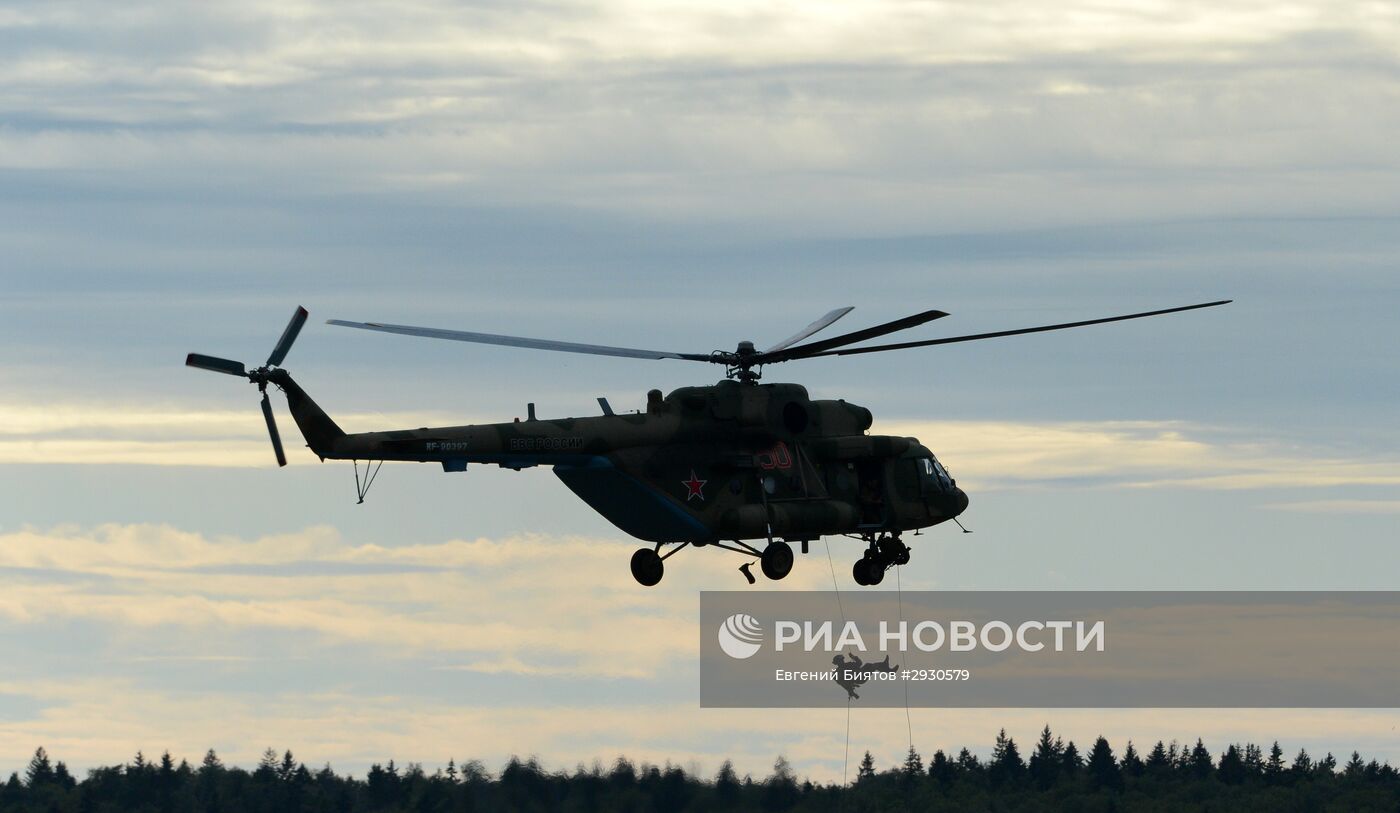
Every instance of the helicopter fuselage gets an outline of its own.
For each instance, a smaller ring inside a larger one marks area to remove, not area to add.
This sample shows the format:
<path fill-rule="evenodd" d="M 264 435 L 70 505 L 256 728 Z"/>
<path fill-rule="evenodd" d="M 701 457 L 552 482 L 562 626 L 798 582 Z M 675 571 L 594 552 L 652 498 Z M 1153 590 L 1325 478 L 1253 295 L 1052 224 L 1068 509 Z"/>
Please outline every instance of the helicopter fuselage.
<path fill-rule="evenodd" d="M 663 397 L 659 391 L 649 392 L 646 410 L 579 418 L 517 420 L 501 423 L 346 434 L 328 430 L 325 414 L 283 373 L 272 380 L 286 390 L 291 410 L 313 451 L 325 459 L 437 462 L 447 471 L 464 471 L 469 464 L 491 464 L 516 470 L 547 464 L 567 487 L 622 531 L 649 542 L 704 544 L 717 541 L 774 538 L 809 540 L 825 535 L 911 531 L 950 520 L 967 508 L 967 498 L 930 451 L 913 438 L 866 434 L 873 420 L 869 410 L 842 400 L 812 400 L 802 385 L 720 382 L 716 385 L 680 388 Z"/>

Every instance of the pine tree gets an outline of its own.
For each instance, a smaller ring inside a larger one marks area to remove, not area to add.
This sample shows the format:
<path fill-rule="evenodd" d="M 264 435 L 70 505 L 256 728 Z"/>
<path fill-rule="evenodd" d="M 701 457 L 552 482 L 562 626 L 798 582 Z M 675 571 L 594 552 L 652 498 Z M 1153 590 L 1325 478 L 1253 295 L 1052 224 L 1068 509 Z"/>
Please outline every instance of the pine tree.
<path fill-rule="evenodd" d="M 1312 761 L 1305 748 L 1299 751 L 1290 768 L 1290 773 L 1296 777 L 1305 778 L 1311 775 L 1314 766 Z"/>
<path fill-rule="evenodd" d="M 965 774 L 978 772 L 982 767 L 978 758 L 974 755 L 964 746 L 960 751 L 956 761 L 959 771 Z"/>
<path fill-rule="evenodd" d="M 63 761 L 59 761 L 55 764 L 54 773 L 54 780 L 58 785 L 66 790 L 74 789 L 77 783 L 75 779 L 71 774 Z"/>
<path fill-rule="evenodd" d="M 1221 781 L 1228 785 L 1237 785 L 1244 782 L 1246 775 L 1246 770 L 1239 747 L 1234 744 L 1230 744 L 1221 756 L 1218 769 L 1218 775 Z"/>
<path fill-rule="evenodd" d="M 867 750 L 864 755 L 859 765 L 856 779 L 858 783 L 864 781 L 875 778 L 875 771 L 873 757 L 870 751 Z"/>
<path fill-rule="evenodd" d="M 1120 762 L 1120 767 L 1124 776 L 1129 777 L 1138 777 L 1143 775 L 1145 768 L 1144 763 L 1137 753 L 1131 740 L 1129 740 L 1126 746 L 1124 754 Z"/>
<path fill-rule="evenodd" d="M 450 758 L 445 773 L 446 778 L 449 783 L 455 785 L 458 781 L 458 775 L 455 763 L 455 759 Z M 580 762 L 580 773 L 582 770 L 582 765 Z"/>
<path fill-rule="evenodd" d="M 1329 777 L 1334 775 L 1337 763 L 1336 759 L 1331 752 L 1328 752 L 1325 758 L 1319 761 L 1315 766 L 1315 773 L 1321 776 Z"/>
<path fill-rule="evenodd" d="M 1342 774 L 1346 778 L 1355 780 L 1362 778 L 1365 771 L 1365 764 L 1362 760 L 1358 752 L 1353 751 L 1350 759 L 1343 769 Z"/>
<path fill-rule="evenodd" d="M 766 810 L 775 811 L 787 810 L 796 804 L 798 799 L 798 789 L 794 773 L 788 761 L 781 754 L 775 761 L 772 774 L 765 780 L 762 798 L 762 805 Z M 665 809 L 677 809 L 683 805 L 674 804 L 661 806 Z M 685 784 L 682 777 L 681 785 Z"/>
<path fill-rule="evenodd" d="M 1078 750 L 1073 741 L 1069 741 L 1064 747 L 1061 758 L 1061 771 L 1064 776 L 1073 778 L 1078 775 L 1084 764 Z"/>
<path fill-rule="evenodd" d="M 1117 789 L 1122 788 L 1122 778 L 1119 772 L 1117 762 L 1105 737 L 1099 736 L 1092 747 L 1088 763 L 1088 770 L 1091 781 L 1096 788 Z"/>
<path fill-rule="evenodd" d="M 46 750 L 42 746 L 37 748 L 25 771 L 25 785 L 30 788 L 37 788 L 54 783 L 54 771 Z"/>
<path fill-rule="evenodd" d="M 1198 738 L 1197 742 L 1190 752 L 1189 767 L 1195 776 L 1202 779 L 1210 776 L 1214 768 L 1212 758 L 1209 752 L 1205 747 L 1202 740 Z"/>
<path fill-rule="evenodd" d="M 1271 747 L 1268 760 L 1264 765 L 1263 772 L 1266 781 L 1273 785 L 1280 782 L 1283 776 L 1284 767 L 1283 758 L 1283 752 L 1278 741 L 1274 741 Z"/>
<path fill-rule="evenodd" d="M 1151 772 L 1159 774 L 1164 773 L 1171 768 L 1172 763 L 1164 744 L 1161 740 L 1158 740 L 1150 753 L 1145 765 Z"/>
<path fill-rule="evenodd" d="M 1261 749 L 1256 745 L 1252 743 L 1246 743 L 1244 751 L 1244 756 L 1243 761 L 1248 775 L 1255 776 L 1261 775 L 1263 771 L 1263 761 Z"/>
<path fill-rule="evenodd" d="M 1003 782 L 1020 780 L 1026 768 L 1013 738 L 1007 736 L 1004 728 L 998 732 L 989 766 L 989 775 L 994 782 Z"/>
<path fill-rule="evenodd" d="M 1062 758 L 1062 745 L 1052 739 L 1051 731 L 1047 723 L 1043 729 L 1029 760 L 1028 771 L 1033 781 L 1042 789 L 1048 789 L 1057 782 Z"/>
<path fill-rule="evenodd" d="M 727 808 L 733 806 L 739 795 L 740 784 L 731 761 L 726 759 L 722 764 L 716 776 L 714 783 L 717 799 Z"/>
<path fill-rule="evenodd" d="M 224 766 L 214 749 L 210 748 L 206 753 L 202 761 L 200 771 L 202 773 L 209 772 L 211 773 L 223 770 Z"/>
<path fill-rule="evenodd" d="M 253 773 L 254 778 L 264 781 L 272 781 L 277 777 L 278 758 L 275 752 L 272 748 L 268 747 L 264 751 L 257 767 Z"/>
<path fill-rule="evenodd" d="M 908 779 L 912 779 L 922 777 L 924 769 L 921 757 L 911 744 L 908 751 L 904 765 L 904 776 Z"/>
<path fill-rule="evenodd" d="M 953 764 L 940 748 L 935 753 L 929 765 L 929 777 L 942 784 L 946 784 L 952 781 L 954 774 Z"/>

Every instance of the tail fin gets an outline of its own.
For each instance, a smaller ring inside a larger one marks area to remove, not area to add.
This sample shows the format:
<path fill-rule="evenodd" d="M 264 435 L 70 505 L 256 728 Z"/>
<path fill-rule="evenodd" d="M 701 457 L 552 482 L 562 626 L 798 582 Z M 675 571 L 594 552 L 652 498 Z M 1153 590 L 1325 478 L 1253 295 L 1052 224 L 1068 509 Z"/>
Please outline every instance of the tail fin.
<path fill-rule="evenodd" d="M 336 444 L 346 434 L 324 411 L 291 377 L 285 370 L 275 369 L 268 373 L 268 379 L 284 390 L 293 417 L 312 451 L 322 458 L 335 457 Z"/>

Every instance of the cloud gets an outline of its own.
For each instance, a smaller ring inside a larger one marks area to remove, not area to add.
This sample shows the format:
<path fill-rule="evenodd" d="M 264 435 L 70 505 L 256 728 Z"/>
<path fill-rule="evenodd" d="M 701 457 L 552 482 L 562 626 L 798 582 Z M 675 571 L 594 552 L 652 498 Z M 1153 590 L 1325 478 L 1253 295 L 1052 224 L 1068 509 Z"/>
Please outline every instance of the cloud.
<path fill-rule="evenodd" d="M 1307 513 L 1368 514 L 1400 514 L 1400 500 L 1366 499 L 1334 499 L 1330 500 L 1314 500 L 1269 504 L 1264 507 L 1276 510 Z"/>
<path fill-rule="evenodd" d="M 920 5 L 895 2 L 782 6 L 744 2 L 642 4 L 610 2 L 461 5 L 435 1 L 386 11 L 321 3 L 186 8 L 151 4 L 136 12 L 95 3 L 55 10 L 29 6 L 0 28 L 9 56 L 0 63 L 0 168 L 103 173 L 110 182 L 189 191 L 219 177 L 221 191 L 277 189 L 286 194 L 401 193 L 460 201 L 464 195 L 508 205 L 563 205 L 665 220 L 716 220 L 827 235 L 833 226 L 860 233 L 1102 219 L 1396 207 L 1396 159 L 1387 136 L 1398 125 L 1395 81 L 1397 22 L 1368 3 L 1227 7 L 1198 3 L 1121 10 L 1080 2 L 1047 16 L 1016 3 Z"/>
<path fill-rule="evenodd" d="M 9 569 L 12 582 L 0 597 L 0 617 L 19 624 L 42 625 L 72 620 L 144 630 L 191 630 L 227 635 L 259 630 L 291 632 L 328 645 L 349 644 L 385 653 L 451 655 L 460 668 L 484 673 L 563 674 L 649 679 L 695 652 L 694 635 L 674 632 L 694 618 L 693 590 L 735 564 L 723 556 L 695 557 L 668 577 L 666 591 L 637 589 L 626 567 L 627 548 L 613 539 L 526 537 L 388 546 L 343 544 L 335 531 L 325 527 L 251 540 L 214 538 L 157 525 L 107 525 L 92 529 L 23 530 L 0 535 L 0 568 Z M 790 577 L 791 584 L 819 588 L 828 574 L 816 567 Z M 221 657 L 232 653 L 216 651 L 198 654 Z"/>
<path fill-rule="evenodd" d="M 538 756 L 553 770 L 621 755 L 655 762 L 684 761 L 709 774 L 727 757 L 743 772 L 765 774 L 779 753 L 817 781 L 840 780 L 847 722 L 844 710 L 734 710 L 698 708 L 688 687 L 695 661 L 695 591 L 733 573 L 728 557 L 695 555 L 667 577 L 665 590 L 644 590 L 632 584 L 616 540 L 563 537 L 458 540 L 391 547 L 347 544 L 329 527 L 251 539 L 208 536 L 159 525 L 108 525 L 95 528 L 31 529 L 0 535 L 0 567 L 8 576 L 0 601 L 0 627 L 12 642 L 27 634 L 67 637 L 74 622 L 95 625 L 101 646 L 82 657 L 95 671 L 70 675 L 35 660 L 13 660 L 0 686 L 7 717 L 0 729 L 0 751 L 17 769 L 39 743 L 77 769 L 129 759 L 137 749 L 196 760 L 211 746 L 227 761 L 251 766 L 265 747 L 289 748 L 302 760 L 362 773 L 373 761 L 423 762 L 428 768 L 474 757 L 497 769 L 509 755 Z M 970 745 L 985 753 L 998 727 L 1029 743 L 1045 722 L 1082 743 L 1104 733 L 1121 749 L 1123 741 L 1205 737 L 1211 748 L 1246 739 L 1265 742 L 1286 734 L 1288 746 L 1393 756 L 1392 716 L 1374 711 L 1246 710 L 910 710 L 916 746 L 924 753 Z M 903 709 L 855 710 L 850 721 L 852 759 L 869 748 L 882 766 L 900 759 L 908 743 Z M 824 589 L 829 574 L 817 566 L 796 569 L 783 588 Z M 436 691 L 420 671 L 442 675 L 444 688 Z M 537 680 L 541 692 L 513 688 Z M 396 664 L 387 680 L 375 669 Z M 310 681 L 287 679 L 309 669 Z"/>

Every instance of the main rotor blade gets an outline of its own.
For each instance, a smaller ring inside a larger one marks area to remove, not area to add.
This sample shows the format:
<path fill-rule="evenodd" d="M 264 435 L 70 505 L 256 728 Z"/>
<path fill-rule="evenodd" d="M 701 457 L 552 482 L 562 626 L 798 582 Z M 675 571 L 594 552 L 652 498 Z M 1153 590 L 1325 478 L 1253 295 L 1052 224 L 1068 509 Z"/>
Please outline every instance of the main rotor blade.
<path fill-rule="evenodd" d="M 1222 300 L 1192 305 L 1097 319 L 993 332 L 920 341 L 836 350 L 810 354 L 814 356 L 849 355 L 953 343 L 1065 329 L 1155 316 L 1229 304 L 1232 300 Z"/>
<path fill-rule="evenodd" d="M 669 358 L 702 361 L 713 361 L 709 354 L 692 354 L 587 344 L 532 338 L 379 323 L 367 323 L 338 320 L 328 320 L 328 324 L 403 335 L 534 349 L 642 359 L 662 359 Z"/>
<path fill-rule="evenodd" d="M 854 306 L 847 306 L 842 308 L 834 309 L 810 324 L 794 335 L 766 349 L 763 353 L 771 353 L 787 348 L 827 327 L 851 311 Z"/>
<path fill-rule="evenodd" d="M 271 406 L 268 394 L 264 391 L 261 402 L 262 410 L 279 467 L 287 466 L 287 462 Z"/>
<path fill-rule="evenodd" d="M 246 368 L 242 362 L 194 353 L 187 354 L 186 366 L 242 377 L 246 377 Z"/>
<path fill-rule="evenodd" d="M 947 316 L 946 311 L 931 310 L 843 335 L 777 351 L 776 353 L 762 353 L 752 358 L 754 364 L 776 363 L 795 359 L 828 354 L 824 352 L 832 348 L 877 337 L 909 328 Z"/>
<path fill-rule="evenodd" d="M 268 366 L 277 366 L 281 364 L 308 318 L 308 311 L 299 305 L 267 360 Z"/>

